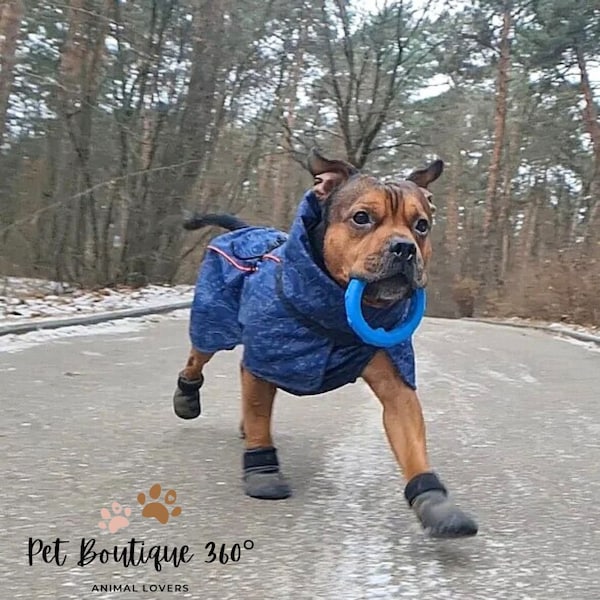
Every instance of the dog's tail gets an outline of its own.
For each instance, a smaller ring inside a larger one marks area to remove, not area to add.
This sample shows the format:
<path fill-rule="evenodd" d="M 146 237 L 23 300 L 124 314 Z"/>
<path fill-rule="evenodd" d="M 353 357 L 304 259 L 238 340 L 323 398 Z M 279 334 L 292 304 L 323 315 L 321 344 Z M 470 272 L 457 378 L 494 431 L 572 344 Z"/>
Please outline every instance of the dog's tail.
<path fill-rule="evenodd" d="M 250 226 L 234 215 L 211 213 L 202 215 L 197 213 L 192 213 L 184 217 L 183 226 L 185 230 L 194 230 L 209 226 L 217 226 L 232 231 Z"/>

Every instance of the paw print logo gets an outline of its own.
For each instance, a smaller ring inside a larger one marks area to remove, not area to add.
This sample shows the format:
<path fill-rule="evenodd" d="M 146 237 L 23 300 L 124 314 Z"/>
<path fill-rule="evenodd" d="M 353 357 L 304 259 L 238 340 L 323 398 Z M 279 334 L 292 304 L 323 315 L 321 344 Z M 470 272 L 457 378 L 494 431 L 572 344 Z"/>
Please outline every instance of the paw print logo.
<path fill-rule="evenodd" d="M 149 498 L 143 492 L 138 494 L 137 500 L 139 504 L 143 506 L 142 516 L 148 518 L 154 518 L 162 524 L 166 524 L 170 517 L 177 517 L 181 514 L 182 510 L 179 506 L 173 507 L 169 513 L 169 507 L 175 503 L 177 496 L 175 490 L 171 489 L 166 492 L 162 500 L 158 500 L 161 495 L 162 490 L 161 485 L 157 483 L 152 486 L 148 492 Z M 153 500 L 150 503 L 148 500 Z"/>
<path fill-rule="evenodd" d="M 130 524 L 128 518 L 131 514 L 131 509 L 128 507 L 123 508 L 118 502 L 113 502 L 110 510 L 104 507 L 100 512 L 102 519 L 98 524 L 98 527 L 103 530 L 107 530 L 111 533 L 115 533 L 121 529 L 125 528 Z"/>

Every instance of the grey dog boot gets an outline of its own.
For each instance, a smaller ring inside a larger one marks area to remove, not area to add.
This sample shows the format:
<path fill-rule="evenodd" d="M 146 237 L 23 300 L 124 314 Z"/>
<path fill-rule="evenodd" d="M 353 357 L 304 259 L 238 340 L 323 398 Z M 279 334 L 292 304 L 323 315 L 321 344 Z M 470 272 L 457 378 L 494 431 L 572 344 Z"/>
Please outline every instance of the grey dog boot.
<path fill-rule="evenodd" d="M 416 514 L 423 528 L 432 538 L 453 538 L 475 536 L 478 531 L 478 526 L 474 519 L 457 507 L 449 498 L 445 487 L 434 473 L 424 473 L 416 476 L 407 483 L 405 490 L 405 496 L 409 504 Z"/>
<path fill-rule="evenodd" d="M 204 378 L 201 374 L 199 379 L 195 380 L 190 380 L 185 377 L 182 371 L 179 375 L 176 390 L 173 399 L 173 404 L 174 410 L 177 416 L 183 419 L 190 419 L 197 418 L 201 413 L 200 393 L 199 391 L 204 382 Z"/>
<path fill-rule="evenodd" d="M 265 447 L 245 451 L 243 458 L 243 476 L 245 493 L 249 496 L 260 499 L 266 499 L 275 500 L 288 498 L 291 494 L 291 488 L 279 470 L 279 466 L 276 449 L 273 447 Z"/>

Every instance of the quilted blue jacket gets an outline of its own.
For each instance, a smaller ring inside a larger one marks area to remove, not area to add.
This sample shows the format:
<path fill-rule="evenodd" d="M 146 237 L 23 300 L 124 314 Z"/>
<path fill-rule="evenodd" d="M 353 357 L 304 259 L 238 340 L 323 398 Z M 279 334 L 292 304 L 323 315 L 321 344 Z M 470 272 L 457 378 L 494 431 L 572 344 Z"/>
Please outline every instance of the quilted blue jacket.
<path fill-rule="evenodd" d="M 248 371 L 297 396 L 323 393 L 355 381 L 378 349 L 359 340 L 347 324 L 343 289 L 314 261 L 308 232 L 322 220 L 320 203 L 313 192 L 308 192 L 302 200 L 289 234 L 271 228 L 249 227 L 221 235 L 213 239 L 207 249 L 196 284 L 190 322 L 190 336 L 193 347 L 202 352 L 211 353 L 244 345 L 243 364 Z M 416 387 L 413 345 L 411 339 L 386 350 L 404 381 L 412 388 Z M 369 325 L 390 328 L 406 317 L 409 302 L 401 302 L 387 309 L 364 308 L 364 315 Z"/>

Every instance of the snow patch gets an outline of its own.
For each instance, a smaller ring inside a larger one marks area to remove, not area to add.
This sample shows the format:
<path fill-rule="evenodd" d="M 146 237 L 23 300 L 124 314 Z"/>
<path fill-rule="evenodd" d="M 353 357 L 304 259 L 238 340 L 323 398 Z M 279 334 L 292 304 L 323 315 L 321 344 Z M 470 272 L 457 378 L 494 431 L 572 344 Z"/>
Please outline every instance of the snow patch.
<path fill-rule="evenodd" d="M 581 347 L 585 348 L 588 350 L 600 353 L 600 346 L 597 344 L 592 342 L 588 342 L 569 337 L 562 335 L 556 335 L 558 336 L 553 336 L 555 339 L 575 345 Z"/>
<path fill-rule="evenodd" d="M 0 337 L 0 352 L 15 353 L 44 343 L 61 341 L 66 339 L 85 336 L 131 333 L 139 331 L 151 324 L 168 319 L 189 319 L 189 311 L 181 309 L 164 315 L 153 315 L 136 318 L 128 318 L 96 324 L 81 326 L 70 326 L 49 330 L 40 330 L 24 334 L 8 334 Z M 124 341 L 132 338 L 123 338 Z"/>
<path fill-rule="evenodd" d="M 72 288 L 65 284 L 49 281 L 9 277 L 0 278 L 0 325 L 28 323 L 33 319 L 69 317 L 134 308 L 140 308 L 164 305 L 174 302 L 192 301 L 194 287 L 189 285 L 165 286 L 152 285 L 137 289 L 128 287 L 106 288 L 91 291 Z"/>

